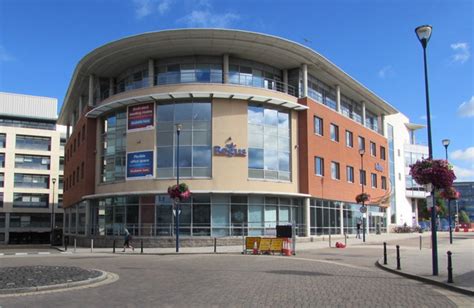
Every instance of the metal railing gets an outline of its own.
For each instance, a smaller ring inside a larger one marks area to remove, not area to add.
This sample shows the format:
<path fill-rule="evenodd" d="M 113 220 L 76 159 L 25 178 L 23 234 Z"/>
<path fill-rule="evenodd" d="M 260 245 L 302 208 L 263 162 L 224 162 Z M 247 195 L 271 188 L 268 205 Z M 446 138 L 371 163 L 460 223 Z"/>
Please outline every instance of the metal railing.
<path fill-rule="evenodd" d="M 192 224 L 180 223 L 180 236 L 201 237 L 227 237 L 256 236 L 276 236 L 276 223 L 267 223 L 257 226 L 252 223 L 236 223 L 228 225 L 222 225 L 198 224 L 194 223 Z M 91 225 L 88 233 L 92 236 L 107 237 L 112 237 L 123 236 L 125 227 L 133 236 L 140 237 L 147 237 L 151 238 L 158 237 L 171 237 L 175 236 L 175 227 L 173 223 L 141 224 L 118 224 Z M 64 230 L 65 234 L 84 234 L 85 226 L 79 226 L 71 230 L 67 228 Z M 305 228 L 305 224 L 296 224 L 295 231 L 297 236 L 304 236 Z"/>

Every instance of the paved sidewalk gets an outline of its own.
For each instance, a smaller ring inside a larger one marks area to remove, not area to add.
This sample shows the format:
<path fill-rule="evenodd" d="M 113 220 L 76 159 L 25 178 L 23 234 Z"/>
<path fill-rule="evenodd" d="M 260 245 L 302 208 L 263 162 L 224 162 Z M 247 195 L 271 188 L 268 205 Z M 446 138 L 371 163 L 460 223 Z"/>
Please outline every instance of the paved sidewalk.
<path fill-rule="evenodd" d="M 453 241 L 452 245 L 449 244 L 449 238 L 446 234 L 440 233 L 438 240 L 438 276 L 432 276 L 432 251 L 430 247 L 424 247 L 420 250 L 419 247 L 405 246 L 401 242 L 400 246 L 401 270 L 397 270 L 395 245 L 388 245 L 389 251 L 388 250 L 387 266 L 383 265 L 383 258 L 381 257 L 378 262 L 382 266 L 392 270 L 401 274 L 407 274 L 413 278 L 427 281 L 428 280 L 437 284 L 441 284 L 446 287 L 453 287 L 468 291 L 472 295 L 474 295 L 474 237 L 471 235 L 462 235 L 457 234 Z M 452 251 L 453 283 L 447 283 L 448 278 L 447 263 L 447 251 Z M 422 239 L 430 243 L 430 237 Z"/>

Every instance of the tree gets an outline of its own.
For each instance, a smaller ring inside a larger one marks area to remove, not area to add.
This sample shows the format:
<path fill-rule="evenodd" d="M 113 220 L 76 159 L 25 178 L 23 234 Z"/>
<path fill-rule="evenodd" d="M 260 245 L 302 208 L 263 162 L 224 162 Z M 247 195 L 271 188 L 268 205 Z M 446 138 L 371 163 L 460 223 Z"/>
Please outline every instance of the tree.
<path fill-rule="evenodd" d="M 431 219 L 431 215 L 429 209 L 428 211 L 426 199 L 419 199 L 418 202 L 418 214 L 419 220 L 429 220 Z M 435 195 L 436 204 L 438 208 L 438 210 L 437 214 L 438 214 L 440 218 L 444 218 L 447 216 L 448 210 L 444 199 L 442 198 L 441 197 L 439 192 L 436 192 Z M 431 196 L 427 197 L 431 199 Z"/>
<path fill-rule="evenodd" d="M 470 219 L 466 212 L 463 210 L 462 209 L 459 213 L 459 222 L 462 223 L 470 223 Z"/>

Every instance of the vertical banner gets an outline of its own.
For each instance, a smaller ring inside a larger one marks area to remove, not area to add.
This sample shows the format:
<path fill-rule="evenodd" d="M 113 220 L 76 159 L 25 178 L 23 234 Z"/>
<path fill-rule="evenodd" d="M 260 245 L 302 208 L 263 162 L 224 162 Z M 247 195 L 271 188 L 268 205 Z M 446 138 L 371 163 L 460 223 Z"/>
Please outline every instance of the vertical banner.
<path fill-rule="evenodd" d="M 154 103 L 148 103 L 146 104 L 134 105 L 128 107 L 128 130 L 150 129 L 154 127 Z"/>
<path fill-rule="evenodd" d="M 127 171 L 127 179 L 134 179 L 153 178 L 153 163 L 154 151 L 143 151 L 141 152 L 133 152 L 127 153 L 126 169 Z"/>

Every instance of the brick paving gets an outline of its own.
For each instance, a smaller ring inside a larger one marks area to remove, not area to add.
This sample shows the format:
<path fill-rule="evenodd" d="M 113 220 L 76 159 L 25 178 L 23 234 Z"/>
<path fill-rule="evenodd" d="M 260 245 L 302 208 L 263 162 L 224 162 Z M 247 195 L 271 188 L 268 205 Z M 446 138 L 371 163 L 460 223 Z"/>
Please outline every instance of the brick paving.
<path fill-rule="evenodd" d="M 100 276 L 101 272 L 94 270 L 83 269 L 78 267 L 64 266 L 54 266 L 36 265 L 33 266 L 0 267 L 0 290 L 3 293 L 9 291 L 14 291 L 15 289 L 54 285 L 72 282 L 82 281 Z"/>
<path fill-rule="evenodd" d="M 1 266 L 36 265 L 52 265 L 63 266 L 73 263 L 79 267 L 96 268 L 120 275 L 118 282 L 100 287 L 31 296 L 0 298 L 0 306 L 5 307 L 49 307 L 59 303 L 65 307 L 150 307 L 163 306 L 182 307 L 187 306 L 198 307 L 261 306 L 312 307 L 427 307 L 431 306 L 456 307 L 457 305 L 451 298 L 436 291 L 434 287 L 360 264 L 346 266 L 339 261 L 325 260 L 316 260 L 311 256 L 283 257 L 240 255 L 236 254 L 217 255 L 98 255 L 53 255 L 45 257 L 13 258 L 3 258 Z M 354 255 L 364 255 L 365 250 L 354 248 Z M 345 259 L 327 255 L 327 259 Z M 359 261 L 365 257 L 354 257 Z M 333 252 L 340 252 L 332 248 Z"/>

